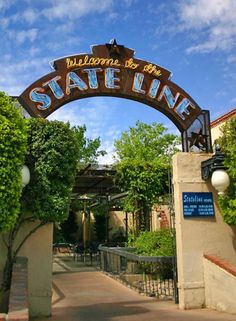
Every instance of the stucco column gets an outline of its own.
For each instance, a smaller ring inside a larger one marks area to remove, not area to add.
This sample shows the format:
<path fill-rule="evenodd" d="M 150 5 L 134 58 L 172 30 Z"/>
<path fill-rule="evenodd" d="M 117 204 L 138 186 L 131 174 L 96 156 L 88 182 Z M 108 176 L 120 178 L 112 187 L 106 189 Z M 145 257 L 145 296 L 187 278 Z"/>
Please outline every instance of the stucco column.
<path fill-rule="evenodd" d="M 52 249 L 53 227 L 53 223 L 48 223 L 33 233 L 25 243 L 20 251 L 19 255 L 28 258 L 28 286 L 29 304 L 29 308 L 30 316 L 50 316 L 51 314 L 52 283 Z M 35 224 L 26 224 L 19 234 L 19 239 L 22 239 L 23 235 L 27 234 Z"/>
<path fill-rule="evenodd" d="M 203 261 L 203 253 L 216 254 L 236 264 L 236 258 L 234 244 L 236 244 L 236 236 L 235 229 L 233 229 L 223 222 L 219 209 L 217 201 L 218 197 L 215 191 L 209 182 L 207 183 L 201 179 L 201 162 L 211 157 L 211 154 L 178 153 L 173 158 L 173 174 L 174 196 L 176 223 L 176 237 L 178 278 L 179 298 L 179 305 L 181 309 L 198 308 L 205 307 L 205 299 Z M 200 217 L 184 218 L 183 211 L 182 192 L 213 192 L 215 215 L 214 217 Z"/>

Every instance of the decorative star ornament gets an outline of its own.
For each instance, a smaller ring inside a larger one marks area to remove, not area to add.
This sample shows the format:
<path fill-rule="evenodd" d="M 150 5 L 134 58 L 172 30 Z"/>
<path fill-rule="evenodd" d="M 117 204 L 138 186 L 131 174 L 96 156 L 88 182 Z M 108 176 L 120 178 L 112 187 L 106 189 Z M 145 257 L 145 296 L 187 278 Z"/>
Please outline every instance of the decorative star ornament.
<path fill-rule="evenodd" d="M 108 50 L 110 57 L 119 57 L 121 55 L 121 51 L 125 48 L 124 47 L 123 45 L 118 45 L 116 39 L 113 39 L 109 42 L 111 43 L 106 44 L 106 46 Z"/>
<path fill-rule="evenodd" d="M 206 150 L 207 145 L 206 141 L 206 137 L 207 139 L 208 135 L 203 135 L 202 133 L 202 129 L 200 129 L 198 133 L 194 132 L 191 132 L 191 137 L 188 137 L 188 141 L 190 142 L 190 148 L 194 146 L 195 146 L 201 150 Z"/>

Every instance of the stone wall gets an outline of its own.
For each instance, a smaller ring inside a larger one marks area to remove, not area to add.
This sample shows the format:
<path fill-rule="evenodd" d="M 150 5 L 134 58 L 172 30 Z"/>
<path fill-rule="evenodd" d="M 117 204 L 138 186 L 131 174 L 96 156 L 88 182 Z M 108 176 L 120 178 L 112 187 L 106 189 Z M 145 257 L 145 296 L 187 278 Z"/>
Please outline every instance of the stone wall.
<path fill-rule="evenodd" d="M 26 257 L 28 260 L 28 287 L 29 309 L 30 316 L 50 316 L 51 314 L 52 281 L 52 239 L 53 233 L 51 223 L 40 228 L 28 238 L 19 253 L 19 256 Z M 19 244 L 24 237 L 33 229 L 38 222 L 37 223 L 25 224 L 17 235 L 17 243 Z M 6 249 L 3 243 L 0 240 L 0 280 L 1 280 L 6 257 Z"/>
<path fill-rule="evenodd" d="M 12 280 L 10 292 L 9 305 L 8 315 L 7 320 L 9 321 L 13 320 L 17 320 L 28 321 L 29 319 L 29 313 L 28 290 L 28 262 L 27 258 L 18 257 L 13 267 L 12 276 Z"/>
<path fill-rule="evenodd" d="M 52 228 L 52 223 L 45 225 L 32 234 L 22 248 L 19 254 L 21 256 L 28 257 L 28 269 L 29 273 L 28 278 L 29 308 L 30 316 L 50 316 L 51 314 L 52 281 L 52 261 L 53 259 L 52 242 L 53 233 Z M 21 231 L 19 238 L 23 237 L 25 233 L 24 231 Z M 24 228 L 29 229 L 29 225 Z"/>
<path fill-rule="evenodd" d="M 227 262 L 228 261 L 223 260 L 218 257 L 210 255 L 205 255 L 203 260 L 204 270 L 205 291 L 206 305 L 208 308 L 212 308 L 217 310 L 236 314 L 236 267 Z"/>
<path fill-rule="evenodd" d="M 28 292 L 28 275 L 27 258 L 18 257 L 15 262 L 13 266 L 12 277 L 10 292 L 9 305 L 8 314 L 0 313 L 0 321 L 29 321 L 29 315 Z"/>
<path fill-rule="evenodd" d="M 204 270 L 202 257 L 204 253 L 210 253 L 222 257 L 235 265 L 236 263 L 236 229 L 228 226 L 222 219 L 217 201 L 218 195 L 209 182 L 206 182 L 201 179 L 201 162 L 211 157 L 211 154 L 179 153 L 173 157 L 173 174 L 174 194 L 176 225 L 177 259 L 178 273 L 179 303 L 180 308 L 184 309 L 199 308 L 206 306 L 205 297 Z M 213 192 L 215 215 L 214 217 L 200 217 L 184 218 L 183 211 L 182 192 Z"/>

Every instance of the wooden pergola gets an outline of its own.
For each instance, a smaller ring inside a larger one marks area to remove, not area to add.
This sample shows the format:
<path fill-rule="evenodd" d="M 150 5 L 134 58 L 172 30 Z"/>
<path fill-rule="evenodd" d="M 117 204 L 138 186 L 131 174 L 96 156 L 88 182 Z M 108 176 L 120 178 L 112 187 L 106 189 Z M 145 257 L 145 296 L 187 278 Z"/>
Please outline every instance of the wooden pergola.
<path fill-rule="evenodd" d="M 116 172 L 114 168 L 110 165 L 90 164 L 79 170 L 76 176 L 75 183 L 73 190 L 73 196 L 79 198 L 85 195 L 89 195 L 95 198 L 104 197 L 114 197 L 114 195 L 121 192 L 117 186 L 115 182 L 115 178 Z"/>

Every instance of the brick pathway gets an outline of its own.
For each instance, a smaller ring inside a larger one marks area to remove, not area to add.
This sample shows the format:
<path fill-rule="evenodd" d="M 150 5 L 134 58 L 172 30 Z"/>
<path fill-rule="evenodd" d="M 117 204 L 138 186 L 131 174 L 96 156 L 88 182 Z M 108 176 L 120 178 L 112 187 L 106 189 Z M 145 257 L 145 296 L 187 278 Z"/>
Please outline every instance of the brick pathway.
<path fill-rule="evenodd" d="M 173 302 L 161 302 L 154 298 L 142 296 L 91 267 L 87 268 L 77 262 L 72 262 L 71 257 L 68 261 L 62 261 L 58 259 L 54 264 L 55 273 L 53 277 L 53 287 L 54 291 L 53 300 L 52 318 L 33 319 L 39 321 L 134 321 L 227 321 L 236 321 L 236 316 L 206 309 L 198 310 L 181 311 Z"/>

